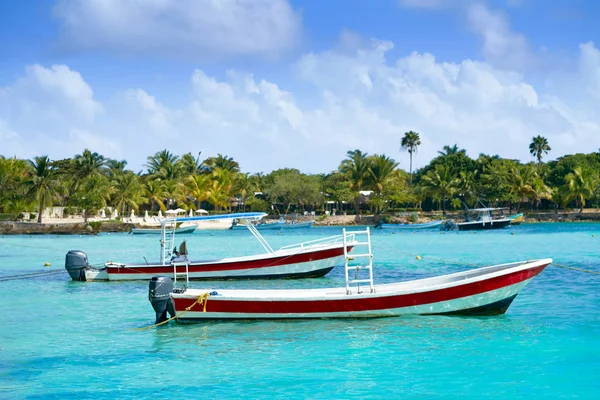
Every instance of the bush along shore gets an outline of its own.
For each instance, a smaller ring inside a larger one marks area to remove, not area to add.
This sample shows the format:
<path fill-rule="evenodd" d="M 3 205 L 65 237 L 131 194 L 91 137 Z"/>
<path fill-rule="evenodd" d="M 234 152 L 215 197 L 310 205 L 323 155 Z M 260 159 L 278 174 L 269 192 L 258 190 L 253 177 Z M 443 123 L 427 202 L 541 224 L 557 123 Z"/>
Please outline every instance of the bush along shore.
<path fill-rule="evenodd" d="M 103 222 L 75 223 L 48 224 L 40 223 L 28 223 L 8 221 L 0 222 L 0 235 L 16 235 L 25 234 L 29 235 L 48 234 L 86 234 L 91 235 L 103 232 L 129 232 L 133 226 L 132 224 L 124 223 L 119 221 Z"/>

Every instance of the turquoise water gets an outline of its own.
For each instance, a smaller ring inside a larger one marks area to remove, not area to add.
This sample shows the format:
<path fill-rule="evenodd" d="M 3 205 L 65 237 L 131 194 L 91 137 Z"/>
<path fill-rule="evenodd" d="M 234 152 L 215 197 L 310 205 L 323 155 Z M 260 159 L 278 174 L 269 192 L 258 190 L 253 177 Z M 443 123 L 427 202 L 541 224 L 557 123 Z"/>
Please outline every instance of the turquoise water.
<path fill-rule="evenodd" d="M 144 331 L 131 330 L 154 323 L 154 314 L 147 300 L 147 282 L 73 283 L 65 272 L 32 279 L 0 282 L 0 399 L 128 398 L 185 396 L 189 398 L 316 398 L 597 398 L 600 387 L 600 276 L 551 266 L 526 287 L 502 317 L 416 317 L 361 320 L 329 320 L 225 322 L 167 326 Z M 375 279 L 379 283 L 429 276 L 490 264 L 552 256 L 555 262 L 600 272 L 600 224 L 526 224 L 495 232 L 461 233 L 375 231 L 372 237 L 376 264 Z M 65 252 L 75 248 L 86 252 L 92 264 L 107 261 L 141 261 L 159 258 L 158 237 L 118 234 L 92 236 L 0 236 L 0 276 L 63 269 Z M 189 254 L 198 258 L 248 254 L 262 251 L 247 231 L 187 234 Z M 335 268 L 327 277 L 307 280 L 192 283 L 196 287 L 315 287 L 343 285 L 343 268 Z M 301 232 L 263 233 L 274 247 L 341 233 L 341 228 L 314 228 Z"/>

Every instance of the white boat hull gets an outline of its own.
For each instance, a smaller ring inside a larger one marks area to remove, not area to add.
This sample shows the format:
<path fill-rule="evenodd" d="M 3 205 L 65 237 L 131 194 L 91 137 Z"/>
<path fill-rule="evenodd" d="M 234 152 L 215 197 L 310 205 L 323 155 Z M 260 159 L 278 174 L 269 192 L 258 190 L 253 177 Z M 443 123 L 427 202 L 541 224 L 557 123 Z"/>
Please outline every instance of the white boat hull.
<path fill-rule="evenodd" d="M 545 259 L 540 261 L 514 263 L 484 268 L 431 278 L 385 285 L 376 285 L 374 294 L 369 292 L 368 286 L 364 288 L 364 292 L 347 294 L 345 288 L 294 290 L 217 290 L 189 289 L 182 293 L 170 293 L 180 322 L 213 319 L 278 319 L 301 318 L 352 318 L 396 316 L 415 314 L 423 315 L 432 314 L 491 315 L 504 313 L 510 304 L 521 290 L 553 260 Z M 198 299 L 209 294 L 206 304 L 198 303 Z"/>
<path fill-rule="evenodd" d="M 104 269 L 89 268 L 85 270 L 86 281 L 97 281 L 108 280 L 112 281 L 133 280 L 147 280 L 157 275 L 166 276 L 174 279 L 175 271 L 179 274 L 187 273 L 190 280 L 248 279 L 294 278 L 323 276 L 331 270 L 334 266 L 343 264 L 343 244 L 339 243 L 333 245 L 298 248 L 287 250 L 279 250 L 273 253 L 242 257 L 236 257 L 205 261 L 190 261 L 187 267 L 178 260 L 176 268 L 173 264 L 129 264 L 107 263 Z M 352 244 L 348 244 L 348 249 L 352 250 Z"/>

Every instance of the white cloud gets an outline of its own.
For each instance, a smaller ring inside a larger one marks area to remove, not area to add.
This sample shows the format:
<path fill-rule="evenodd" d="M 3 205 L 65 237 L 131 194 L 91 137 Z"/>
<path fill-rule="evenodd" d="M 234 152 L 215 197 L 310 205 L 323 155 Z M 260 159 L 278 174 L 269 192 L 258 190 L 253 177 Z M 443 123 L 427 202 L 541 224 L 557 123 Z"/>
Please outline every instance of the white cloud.
<path fill-rule="evenodd" d="M 67 47 L 82 50 L 114 52 L 126 55 L 137 54 L 158 55 L 195 60 L 202 60 L 243 55 L 256 55 L 273 57 L 295 46 L 299 40 L 301 29 L 301 18 L 286 0 L 256 0 L 252 1 L 230 0 L 211 0 L 205 1 L 185 0 L 59 0 L 54 9 L 54 14 L 61 23 L 63 44 Z"/>
<path fill-rule="evenodd" d="M 530 66 L 534 61 L 534 56 L 530 49 L 525 36 L 512 30 L 507 17 L 498 11 L 491 10 L 482 4 L 476 3 L 470 5 L 467 9 L 467 18 L 469 26 L 477 36 L 479 36 L 483 44 L 483 54 L 487 60 L 497 66 L 508 68 L 516 68 L 521 69 Z"/>
<path fill-rule="evenodd" d="M 486 62 L 467 60 L 457 63 L 438 62 L 432 54 L 413 53 L 396 60 L 387 60 L 392 43 L 373 40 L 369 46 L 306 54 L 300 58 L 293 69 L 303 89 L 284 88 L 276 83 L 240 71 L 229 71 L 224 79 L 218 79 L 199 69 L 191 73 L 188 104 L 178 108 L 170 106 L 142 88 L 125 89 L 101 105 L 94 99 L 92 90 L 79 74 L 65 66 L 31 67 L 11 86 L 0 89 L 0 136 L 3 140 L 2 154 L 24 157 L 46 154 L 55 159 L 73 156 L 87 147 L 113 158 L 126 158 L 133 169 L 139 169 L 149 155 L 166 148 L 177 154 L 202 152 L 203 158 L 221 153 L 234 157 L 246 171 L 269 171 L 276 168 L 293 167 L 309 172 L 327 172 L 337 167 L 347 150 L 359 148 L 370 153 L 384 153 L 401 161 L 401 166 L 408 168 L 408 155 L 399 152 L 399 141 L 404 132 L 414 129 L 422 134 L 422 144 L 415 159 L 416 167 L 426 164 L 445 145 L 459 144 L 475 157 L 481 152 L 530 161 L 528 146 L 532 136 L 541 135 L 547 137 L 553 149 L 551 157 L 600 148 L 600 117 L 597 112 L 600 66 L 600 52 L 592 43 L 582 44 L 577 65 L 568 73 L 547 77 L 548 86 L 533 86 L 518 72 L 496 68 Z"/>

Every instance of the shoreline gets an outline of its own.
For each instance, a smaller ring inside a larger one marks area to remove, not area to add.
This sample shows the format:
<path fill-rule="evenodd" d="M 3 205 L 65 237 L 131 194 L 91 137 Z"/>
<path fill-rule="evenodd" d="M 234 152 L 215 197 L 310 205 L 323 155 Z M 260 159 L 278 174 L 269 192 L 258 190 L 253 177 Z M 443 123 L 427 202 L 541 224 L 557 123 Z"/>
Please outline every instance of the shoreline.
<path fill-rule="evenodd" d="M 33 222 L 0 221 L 0 235 L 51 235 L 55 234 L 68 235 L 92 235 L 100 233 L 129 232 L 134 224 L 112 220 L 103 222 L 91 221 L 87 224 L 80 222 L 71 222 L 65 221 L 60 223 L 52 222 L 38 224 Z M 595 210 L 586 212 L 582 213 L 576 212 L 545 212 L 525 213 L 525 220 L 520 224 L 551 223 L 600 223 L 600 211 Z M 382 216 L 365 215 L 357 222 L 354 215 L 340 215 L 323 218 L 318 217 L 312 225 L 317 227 L 330 226 L 373 226 L 382 220 Z M 441 219 L 462 220 L 463 212 L 448 212 L 445 216 L 440 212 L 420 212 L 417 223 L 423 223 Z M 407 222 L 405 217 L 391 217 L 390 223 L 400 223 Z M 309 221 L 315 217 L 302 216 L 297 218 L 297 221 Z"/>

